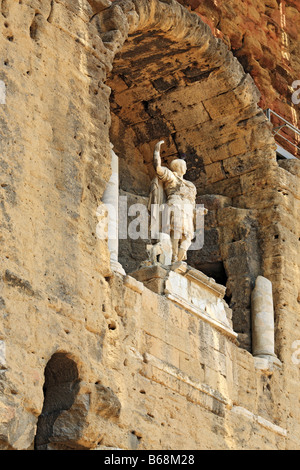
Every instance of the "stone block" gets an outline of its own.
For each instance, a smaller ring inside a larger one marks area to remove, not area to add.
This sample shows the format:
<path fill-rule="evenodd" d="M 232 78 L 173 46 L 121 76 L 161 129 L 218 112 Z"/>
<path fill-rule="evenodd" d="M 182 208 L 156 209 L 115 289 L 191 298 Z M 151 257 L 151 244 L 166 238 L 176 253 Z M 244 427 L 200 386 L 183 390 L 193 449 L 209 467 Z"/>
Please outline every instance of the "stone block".
<path fill-rule="evenodd" d="M 237 337 L 231 327 L 231 318 L 227 318 L 227 314 L 231 317 L 231 312 L 223 299 L 226 289 L 225 287 L 218 284 L 211 278 L 197 270 L 189 267 L 184 263 L 179 262 L 174 264 L 167 270 L 159 266 L 146 267 L 132 274 L 134 277 L 139 279 L 149 288 L 155 289 L 157 293 L 161 293 L 162 286 L 164 282 L 164 293 L 168 299 L 190 311 L 201 318 L 202 320 L 210 322 L 214 327 L 219 328 L 233 339 Z"/>
<path fill-rule="evenodd" d="M 91 6 L 93 10 L 94 14 L 96 14 L 109 7 L 113 4 L 112 3 L 110 0 L 88 0 L 88 1 Z"/>
<path fill-rule="evenodd" d="M 207 179 L 207 181 L 209 184 L 217 182 L 222 180 L 226 178 L 226 176 L 223 170 L 223 166 L 220 162 L 216 162 L 205 166 L 205 171 Z"/>
<path fill-rule="evenodd" d="M 135 279 L 133 278 L 135 277 L 131 276 L 127 275 L 124 280 L 124 285 L 128 287 L 134 291 L 140 294 L 143 292 L 144 288 L 143 284 Z"/>
<path fill-rule="evenodd" d="M 159 294 L 163 293 L 165 280 L 167 275 L 168 269 L 162 266 L 158 265 L 153 265 L 151 266 L 146 266 L 131 273 L 131 276 L 137 280 L 143 283 L 146 287 L 154 292 Z"/>

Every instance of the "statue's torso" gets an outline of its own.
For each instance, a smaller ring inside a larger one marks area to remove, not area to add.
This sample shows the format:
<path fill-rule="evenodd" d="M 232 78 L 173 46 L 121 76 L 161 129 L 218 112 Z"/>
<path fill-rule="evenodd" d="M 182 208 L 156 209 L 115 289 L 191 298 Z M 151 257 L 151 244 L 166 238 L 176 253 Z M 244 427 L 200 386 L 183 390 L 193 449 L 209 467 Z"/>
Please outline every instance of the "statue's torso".
<path fill-rule="evenodd" d="M 187 181 L 180 177 L 176 174 L 165 168 L 164 175 L 160 176 L 161 181 L 162 181 L 164 186 L 164 190 L 166 194 L 168 204 L 176 203 L 180 203 L 191 204 L 195 205 L 196 191 L 195 185 L 191 182 Z"/>

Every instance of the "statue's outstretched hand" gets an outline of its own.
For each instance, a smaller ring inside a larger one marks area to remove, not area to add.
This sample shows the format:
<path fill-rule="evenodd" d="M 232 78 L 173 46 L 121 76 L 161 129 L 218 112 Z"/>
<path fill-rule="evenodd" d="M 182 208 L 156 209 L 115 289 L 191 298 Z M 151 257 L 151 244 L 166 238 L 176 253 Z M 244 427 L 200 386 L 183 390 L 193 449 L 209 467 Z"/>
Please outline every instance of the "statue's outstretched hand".
<path fill-rule="evenodd" d="M 166 141 L 162 140 L 158 142 L 155 147 L 155 150 L 158 151 L 160 150 L 161 145 L 165 143 L 165 142 Z"/>
<path fill-rule="evenodd" d="M 154 167 L 159 175 L 162 170 L 161 169 L 161 164 L 160 149 L 161 145 L 165 142 L 162 140 L 155 145 L 154 156 Z"/>

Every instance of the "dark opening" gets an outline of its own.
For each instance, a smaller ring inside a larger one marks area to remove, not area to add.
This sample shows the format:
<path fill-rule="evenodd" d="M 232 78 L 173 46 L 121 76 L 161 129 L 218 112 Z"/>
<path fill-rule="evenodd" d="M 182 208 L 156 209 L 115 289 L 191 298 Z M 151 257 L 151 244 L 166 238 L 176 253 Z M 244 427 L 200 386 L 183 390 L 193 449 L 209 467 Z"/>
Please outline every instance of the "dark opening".
<path fill-rule="evenodd" d="M 205 263 L 196 266 L 197 269 L 202 272 L 209 277 L 213 278 L 217 283 L 222 285 L 226 287 L 227 281 L 227 275 L 222 261 L 218 261 L 218 262 Z"/>
<path fill-rule="evenodd" d="M 46 450 L 53 434 L 53 427 L 56 420 L 62 412 L 71 408 L 79 389 L 79 380 L 77 364 L 64 353 L 55 353 L 49 361 L 45 369 L 45 380 L 43 389 L 44 393 L 44 402 L 42 412 L 38 419 L 37 430 L 35 441 L 35 450 Z"/>

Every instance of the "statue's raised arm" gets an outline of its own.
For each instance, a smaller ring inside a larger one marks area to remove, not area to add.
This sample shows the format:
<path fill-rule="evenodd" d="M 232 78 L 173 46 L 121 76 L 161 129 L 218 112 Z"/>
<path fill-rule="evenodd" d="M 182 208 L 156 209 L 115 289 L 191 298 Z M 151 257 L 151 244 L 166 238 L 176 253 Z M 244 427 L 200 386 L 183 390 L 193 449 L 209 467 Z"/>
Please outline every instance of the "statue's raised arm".
<path fill-rule="evenodd" d="M 156 144 L 154 151 L 153 160 L 153 162 L 155 170 L 158 175 L 162 175 L 163 173 L 163 169 L 161 165 L 161 160 L 160 151 L 161 145 L 165 142 L 162 140 Z"/>

